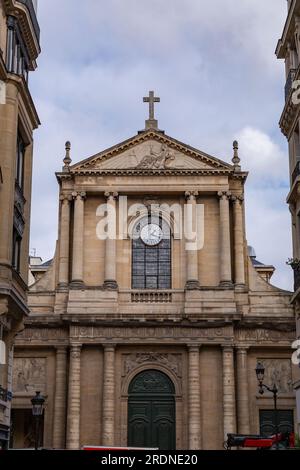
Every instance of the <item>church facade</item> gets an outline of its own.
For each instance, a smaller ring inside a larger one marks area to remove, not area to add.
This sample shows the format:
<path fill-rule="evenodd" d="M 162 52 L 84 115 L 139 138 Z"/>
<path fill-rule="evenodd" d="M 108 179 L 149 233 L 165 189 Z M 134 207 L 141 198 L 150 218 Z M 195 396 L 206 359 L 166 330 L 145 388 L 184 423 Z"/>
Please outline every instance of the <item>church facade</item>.
<path fill-rule="evenodd" d="M 29 302 L 31 313 L 26 322 L 26 329 L 17 337 L 14 363 L 13 446 L 20 447 L 30 444 L 30 425 L 27 418 L 31 398 L 38 389 L 46 398 L 43 426 L 45 447 L 76 449 L 83 445 L 158 447 L 162 449 L 222 449 L 228 433 L 249 433 L 270 432 L 274 423 L 272 395 L 259 395 L 255 370 L 257 361 L 264 362 L 267 382 L 277 383 L 279 390 L 278 404 L 281 429 L 293 429 L 295 420 L 294 371 L 291 361 L 291 345 L 295 336 L 295 315 L 290 303 L 291 293 L 275 288 L 263 279 L 248 255 L 245 228 L 244 186 L 248 175 L 241 168 L 236 141 L 231 165 L 169 137 L 158 129 L 153 110 L 155 96 L 149 93 L 150 113 L 145 129 L 132 138 L 72 166 L 68 141 L 63 170 L 57 174 L 59 189 L 59 234 L 55 256 L 48 270 L 30 289 Z"/>

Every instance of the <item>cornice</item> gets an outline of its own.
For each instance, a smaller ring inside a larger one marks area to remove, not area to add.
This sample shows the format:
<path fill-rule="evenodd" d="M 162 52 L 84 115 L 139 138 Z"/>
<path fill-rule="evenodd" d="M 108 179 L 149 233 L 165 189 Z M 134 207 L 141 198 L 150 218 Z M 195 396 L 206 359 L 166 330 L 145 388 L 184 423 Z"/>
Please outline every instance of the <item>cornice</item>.
<path fill-rule="evenodd" d="M 36 31 L 38 23 L 34 28 L 32 17 L 31 19 L 29 8 L 25 4 L 17 0 L 3 0 L 3 2 L 6 14 L 9 15 L 15 16 L 18 20 L 28 51 L 30 58 L 32 62 L 32 70 L 34 70 L 36 66 L 35 61 L 41 51 L 39 43 L 39 31 Z"/>
<path fill-rule="evenodd" d="M 97 172 L 97 169 L 93 170 L 88 168 L 92 162 L 95 163 L 102 162 L 123 152 L 138 144 L 145 142 L 151 138 L 163 144 L 167 145 L 174 150 L 178 151 L 207 163 L 212 164 L 216 167 L 216 170 L 221 170 L 227 174 L 233 173 L 234 169 L 233 165 L 231 165 L 192 147 L 177 140 L 158 131 L 151 130 L 149 131 L 142 132 L 135 136 L 100 153 L 90 157 L 70 167 L 70 172 L 74 174 L 84 172 L 86 168 L 93 173 Z M 135 173 L 140 170 L 118 170 L 118 175 L 120 171 L 134 171 Z M 106 171 L 116 171 L 114 170 L 99 170 L 102 174 Z M 199 170 L 187 170 L 195 173 Z M 151 170 L 140 169 L 142 172 Z M 176 170 L 170 170 L 174 174 Z"/>
<path fill-rule="evenodd" d="M 294 24 L 293 20 L 296 16 L 300 14 L 300 4 L 298 0 L 292 0 L 288 13 L 287 18 L 283 30 L 282 36 L 279 40 L 276 48 L 275 53 L 278 59 L 284 59 L 286 51 L 288 41 L 293 39 L 294 31 Z"/>
<path fill-rule="evenodd" d="M 68 172 L 56 172 L 55 174 L 56 178 L 59 183 L 63 180 L 72 180 L 74 175 L 72 175 Z"/>
<path fill-rule="evenodd" d="M 96 170 L 90 169 L 88 170 L 81 170 L 70 174 L 75 176 L 80 175 L 107 175 L 130 176 L 181 176 L 188 175 L 192 176 L 207 175 L 231 175 L 231 170 L 213 170 L 181 169 L 180 170 L 176 169 L 126 169 Z"/>
<path fill-rule="evenodd" d="M 289 138 L 290 133 L 297 115 L 297 111 L 299 110 L 299 106 L 297 104 L 297 106 L 292 103 L 291 95 L 290 95 L 287 100 L 284 107 L 279 123 L 280 128 L 282 132 L 285 136 L 287 138 Z"/>
<path fill-rule="evenodd" d="M 292 101 L 292 95 L 294 90 L 291 89 L 289 94 L 287 97 L 283 111 L 280 118 L 279 125 L 282 132 L 288 139 L 294 126 L 295 119 L 296 119 L 299 113 L 299 109 L 300 109 L 299 105 L 294 105 Z M 300 80 L 300 64 L 296 72 L 294 80 Z"/>

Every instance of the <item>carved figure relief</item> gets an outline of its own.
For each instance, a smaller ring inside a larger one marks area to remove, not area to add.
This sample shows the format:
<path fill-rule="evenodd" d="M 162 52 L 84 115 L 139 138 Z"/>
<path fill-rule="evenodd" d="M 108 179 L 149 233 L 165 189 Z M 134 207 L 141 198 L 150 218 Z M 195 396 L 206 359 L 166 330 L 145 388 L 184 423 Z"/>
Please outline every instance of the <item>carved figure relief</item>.
<path fill-rule="evenodd" d="M 36 390 L 45 391 L 46 385 L 46 359 L 40 358 L 15 358 L 14 362 L 13 379 L 13 392 L 19 392 L 34 393 Z"/>
<path fill-rule="evenodd" d="M 173 372 L 176 376 L 181 377 L 182 375 L 182 354 L 159 353 L 149 352 L 143 352 L 145 353 L 140 353 L 124 355 L 123 364 L 123 375 L 126 375 L 139 366 L 143 364 L 150 363 L 155 363 L 160 364 L 164 366 Z"/>
<path fill-rule="evenodd" d="M 288 359 L 259 359 L 259 362 L 262 362 L 265 368 L 265 377 L 264 382 L 268 385 L 272 387 L 275 383 L 278 388 L 279 393 L 293 393 L 293 385 L 292 376 L 291 361 Z"/>
<path fill-rule="evenodd" d="M 169 167 L 169 165 L 175 158 L 174 154 L 170 150 L 165 144 L 161 144 L 161 149 L 159 153 L 154 152 L 152 144 L 150 147 L 150 153 L 144 156 L 141 161 L 137 166 L 138 169 L 165 169 Z"/>

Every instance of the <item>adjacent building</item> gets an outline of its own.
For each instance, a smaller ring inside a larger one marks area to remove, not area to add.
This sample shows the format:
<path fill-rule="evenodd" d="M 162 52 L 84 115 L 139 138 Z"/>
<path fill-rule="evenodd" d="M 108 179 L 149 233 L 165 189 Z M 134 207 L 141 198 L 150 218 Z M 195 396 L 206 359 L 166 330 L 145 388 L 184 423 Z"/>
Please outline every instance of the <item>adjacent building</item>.
<path fill-rule="evenodd" d="M 287 200 L 290 209 L 292 221 L 293 253 L 291 257 L 291 266 L 294 270 L 294 294 L 292 301 L 295 307 L 297 327 L 297 336 L 300 340 L 300 120 L 299 85 L 296 81 L 300 80 L 300 0 L 288 0 L 288 14 L 281 39 L 279 40 L 276 51 L 277 59 L 284 59 L 286 72 L 285 101 L 284 108 L 280 120 L 280 128 L 288 140 L 289 150 L 290 190 Z M 297 399 L 298 417 L 298 429 L 300 434 L 300 378 L 294 383 L 295 387 Z"/>
<path fill-rule="evenodd" d="M 30 315 L 25 320 L 26 327 L 16 340 L 13 380 L 13 446 L 18 447 L 32 446 L 33 424 L 30 417 L 30 399 L 38 389 L 45 395 L 46 403 L 43 426 L 45 447 L 76 449 L 85 444 L 111 446 L 148 446 L 163 449 L 221 449 L 228 433 L 274 432 L 273 395 L 258 393 L 255 367 L 258 360 L 265 364 L 267 383 L 277 383 L 280 392 L 278 399 L 280 430 L 294 430 L 295 421 L 294 370 L 291 363 L 291 344 L 295 336 L 294 310 L 290 302 L 291 294 L 267 283 L 274 269 L 257 261 L 252 249 L 248 255 L 245 227 L 245 203 L 244 194 L 247 172 L 242 171 L 236 141 L 231 164 L 165 135 L 154 118 L 154 103 L 158 100 L 152 91 L 145 101 L 149 102 L 150 112 L 144 129 L 129 139 L 73 165 L 68 141 L 63 168 L 57 175 L 59 187 L 59 231 L 56 253 L 45 273 L 31 286 L 29 294 Z"/>
<path fill-rule="evenodd" d="M 36 60 L 40 52 L 39 38 L 40 32 L 36 14 L 36 3 L 31 0 L 0 0 L 0 340 L 1 344 L 0 385 L 0 447 L 6 447 L 9 439 L 10 423 L 10 412 L 12 396 L 12 365 L 14 341 L 17 333 L 24 328 L 23 322 L 29 311 L 27 304 L 28 257 L 31 190 L 33 131 L 40 123 L 28 86 L 28 78 L 30 71 L 36 70 Z"/>

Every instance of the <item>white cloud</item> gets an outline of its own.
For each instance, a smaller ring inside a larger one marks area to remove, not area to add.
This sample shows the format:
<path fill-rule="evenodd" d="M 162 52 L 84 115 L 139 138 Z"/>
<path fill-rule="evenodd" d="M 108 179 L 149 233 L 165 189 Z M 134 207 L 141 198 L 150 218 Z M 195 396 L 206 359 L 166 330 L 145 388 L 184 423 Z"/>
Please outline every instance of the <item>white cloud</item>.
<path fill-rule="evenodd" d="M 248 169 L 246 170 L 250 172 L 250 177 L 251 185 L 261 187 L 270 185 L 273 186 L 283 186 L 287 187 L 288 175 L 288 155 L 287 150 L 284 152 L 277 143 L 273 142 L 269 135 L 257 129 L 249 127 L 247 127 L 238 133 L 238 137 L 240 148 L 240 152 L 243 167 Z"/>
<path fill-rule="evenodd" d="M 257 255 L 258 260 L 268 265 L 274 265 L 276 269 L 275 275 L 272 279 L 272 283 L 277 286 L 291 291 L 293 287 L 293 276 L 291 268 L 285 264 L 292 255 L 291 221 L 289 211 L 285 203 L 286 189 L 259 188 L 246 187 L 246 222 L 247 238 L 248 244 L 254 247 Z"/>

